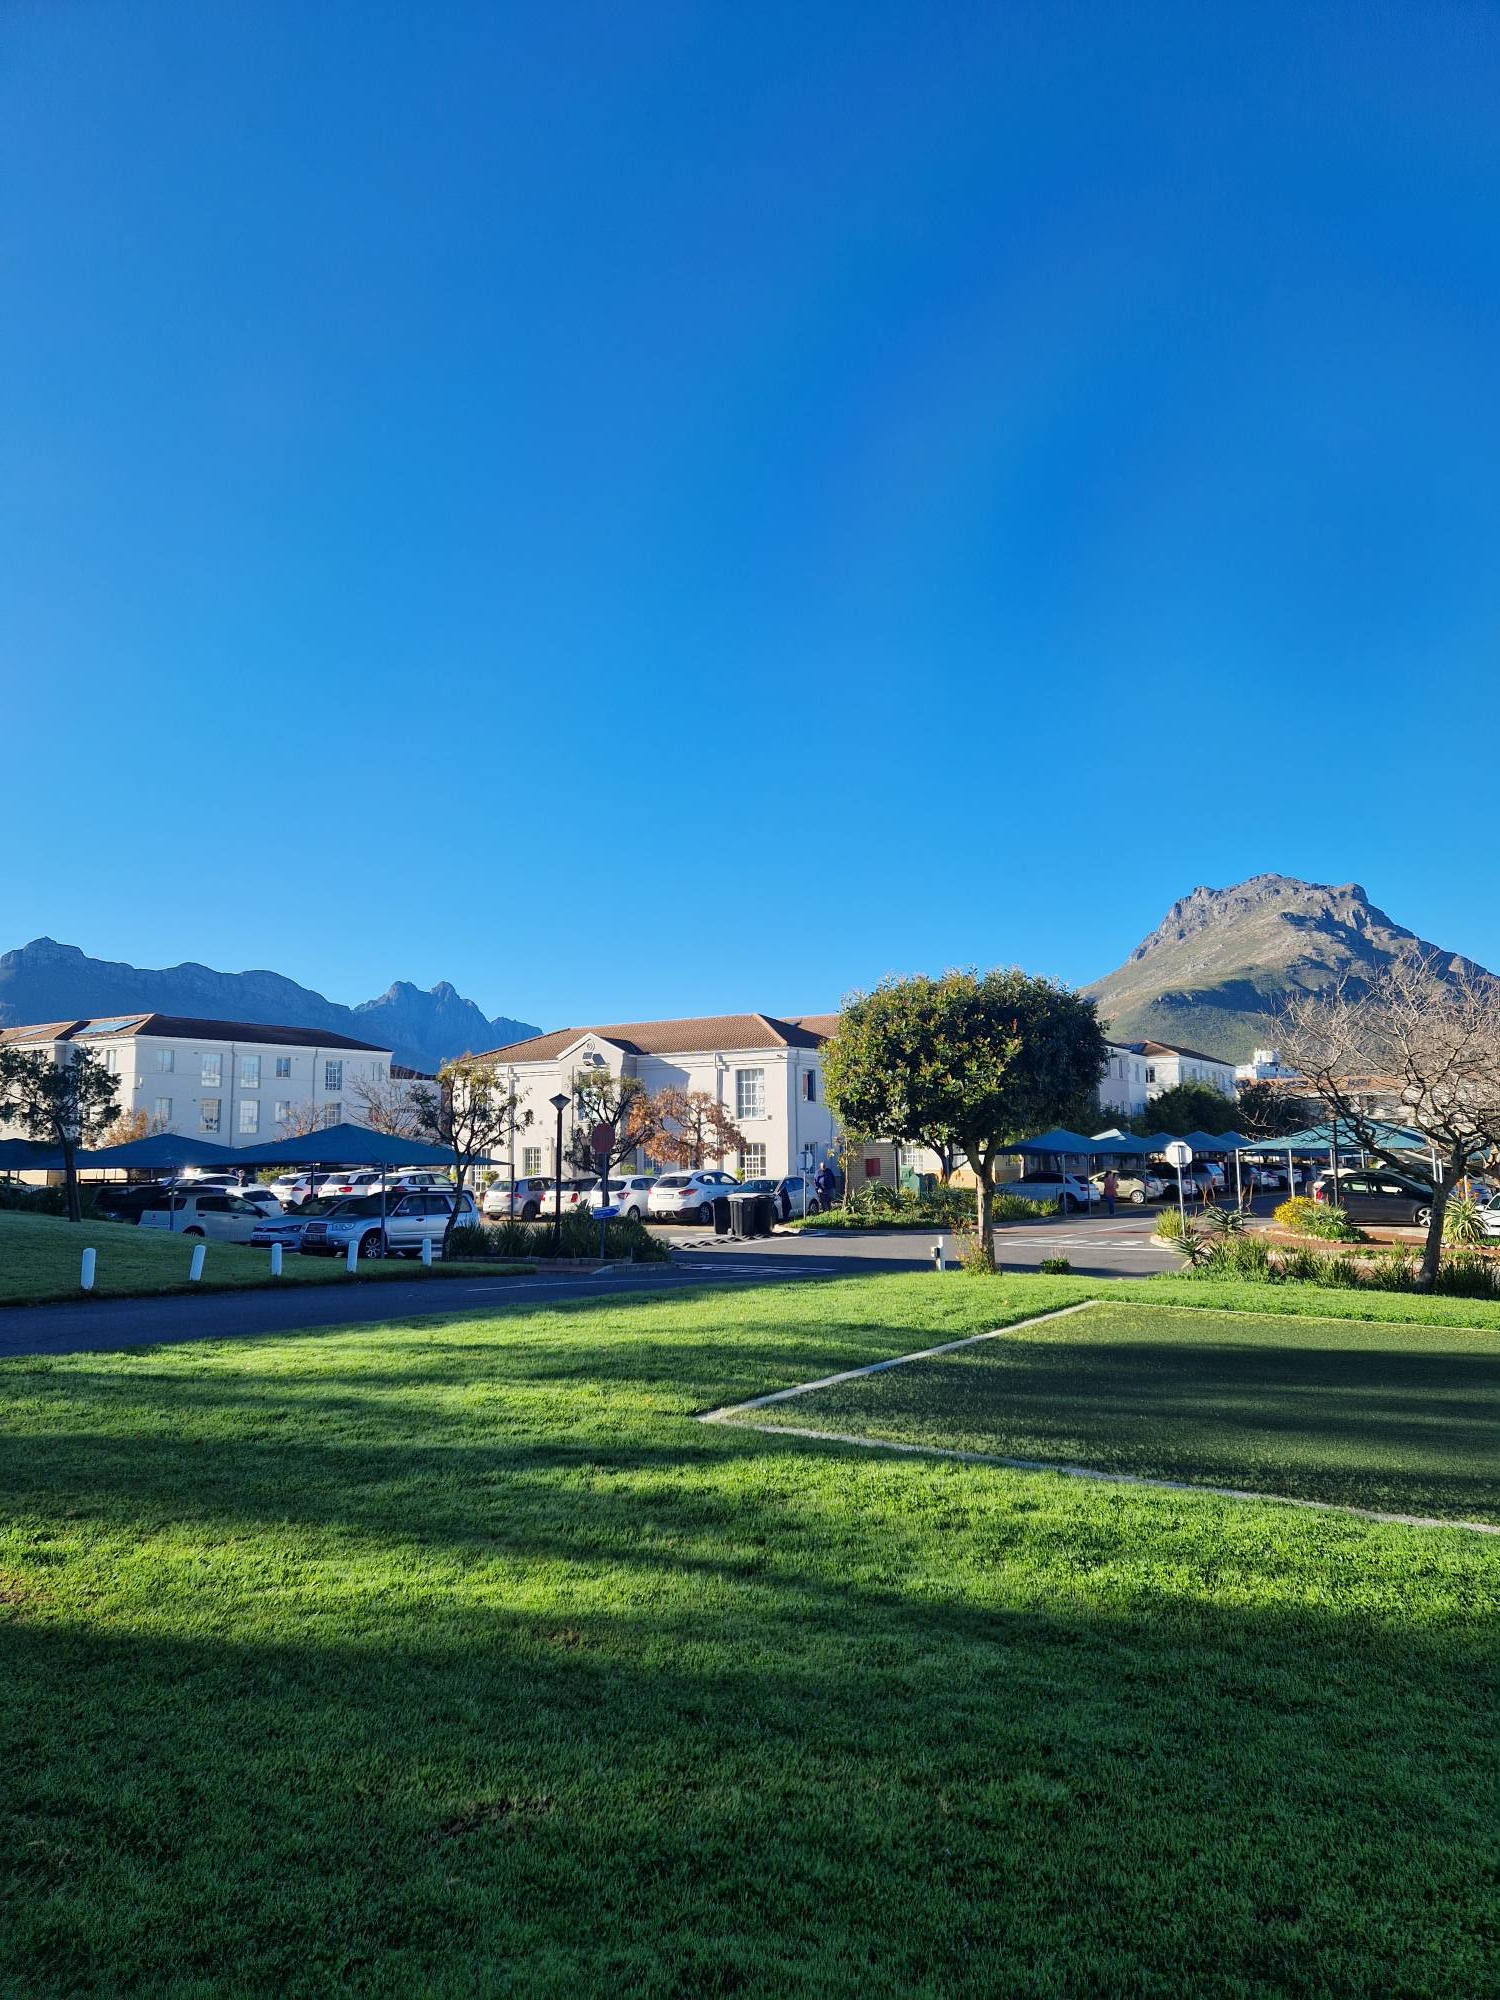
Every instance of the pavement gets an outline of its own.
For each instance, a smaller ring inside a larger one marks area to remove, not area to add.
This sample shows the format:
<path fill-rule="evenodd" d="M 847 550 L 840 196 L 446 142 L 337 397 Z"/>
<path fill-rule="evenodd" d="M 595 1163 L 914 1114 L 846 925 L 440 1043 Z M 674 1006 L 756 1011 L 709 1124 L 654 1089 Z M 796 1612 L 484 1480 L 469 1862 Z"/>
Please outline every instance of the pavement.
<path fill-rule="evenodd" d="M 743 1242 L 688 1227 L 666 1230 L 672 1249 L 671 1265 L 620 1266 L 579 1274 L 540 1272 L 533 1276 L 382 1280 L 377 1283 L 224 1292 L 139 1299 L 104 1299 L 0 1309 L 0 1358 L 128 1348 L 479 1312 L 688 1288 L 707 1284 L 736 1285 L 825 1280 L 933 1268 L 933 1249 L 941 1231 L 902 1231 L 817 1235 L 789 1233 Z M 1174 1256 L 1152 1241 L 1155 1210 L 1122 1210 L 1116 1217 L 1054 1218 L 1034 1224 L 1002 1224 L 995 1231 L 997 1259 L 1007 1270 L 1034 1270 L 1043 1257 L 1066 1256 L 1080 1275 L 1119 1278 L 1150 1275 L 1175 1268 Z M 953 1237 L 944 1236 L 947 1257 L 955 1257 Z"/>

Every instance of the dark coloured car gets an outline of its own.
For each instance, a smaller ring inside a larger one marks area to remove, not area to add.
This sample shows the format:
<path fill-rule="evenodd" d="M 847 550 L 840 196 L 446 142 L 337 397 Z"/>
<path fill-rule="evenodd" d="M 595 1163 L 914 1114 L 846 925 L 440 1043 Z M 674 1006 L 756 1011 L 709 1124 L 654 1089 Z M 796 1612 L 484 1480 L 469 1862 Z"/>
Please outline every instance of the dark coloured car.
<path fill-rule="evenodd" d="M 1313 1190 L 1315 1201 L 1340 1204 L 1353 1222 L 1381 1225 L 1427 1227 L 1432 1215 L 1432 1189 L 1383 1169 L 1340 1170 L 1336 1180 L 1331 1170 L 1322 1173 Z"/>
<path fill-rule="evenodd" d="M 138 1223 L 142 1210 L 164 1206 L 176 1189 L 171 1183 L 101 1185 L 97 1189 L 85 1188 L 85 1195 L 92 1195 L 93 1213 L 102 1219 Z"/>

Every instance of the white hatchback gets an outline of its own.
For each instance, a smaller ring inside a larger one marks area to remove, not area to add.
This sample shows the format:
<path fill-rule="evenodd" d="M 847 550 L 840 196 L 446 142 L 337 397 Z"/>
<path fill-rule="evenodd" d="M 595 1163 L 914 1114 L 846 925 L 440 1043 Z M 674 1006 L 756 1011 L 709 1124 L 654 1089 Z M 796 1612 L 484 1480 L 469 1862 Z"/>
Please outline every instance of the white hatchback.
<path fill-rule="evenodd" d="M 692 1172 L 676 1172 L 661 1176 L 652 1186 L 648 1198 L 648 1215 L 655 1220 L 695 1221 L 706 1225 L 713 1221 L 712 1201 L 717 1197 L 726 1196 L 739 1185 L 735 1177 L 722 1170 L 700 1170 Z"/>
<path fill-rule="evenodd" d="M 649 1213 L 650 1194 L 656 1183 L 655 1177 L 636 1174 L 612 1174 L 609 1181 L 609 1205 L 626 1219 L 644 1219 Z M 596 1210 L 603 1206 L 603 1181 L 595 1184 L 588 1197 L 591 1208 Z"/>

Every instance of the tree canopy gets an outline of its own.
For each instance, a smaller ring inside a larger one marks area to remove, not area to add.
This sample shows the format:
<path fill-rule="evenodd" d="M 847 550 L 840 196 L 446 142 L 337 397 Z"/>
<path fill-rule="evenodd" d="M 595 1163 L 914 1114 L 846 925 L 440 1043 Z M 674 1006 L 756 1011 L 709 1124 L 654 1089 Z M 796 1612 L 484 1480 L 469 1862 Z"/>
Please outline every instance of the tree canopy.
<path fill-rule="evenodd" d="M 76 1149 L 104 1132 L 117 1112 L 118 1080 L 88 1048 L 67 1046 L 59 1061 L 49 1049 L 37 1050 L 0 1046 L 0 1112 L 11 1116 L 28 1138 L 57 1145 L 63 1156 L 68 1219 L 81 1221 L 76 1159 Z"/>

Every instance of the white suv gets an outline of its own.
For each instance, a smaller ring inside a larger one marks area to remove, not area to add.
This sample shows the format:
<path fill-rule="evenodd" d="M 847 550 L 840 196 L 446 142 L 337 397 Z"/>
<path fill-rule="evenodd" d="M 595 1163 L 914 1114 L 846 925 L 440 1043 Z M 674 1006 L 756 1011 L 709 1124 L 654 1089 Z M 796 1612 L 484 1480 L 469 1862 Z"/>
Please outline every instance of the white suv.
<path fill-rule="evenodd" d="M 706 1225 L 713 1221 L 712 1201 L 719 1196 L 726 1196 L 739 1185 L 735 1177 L 722 1170 L 701 1170 L 692 1172 L 676 1172 L 661 1176 L 651 1188 L 648 1199 L 648 1215 L 655 1220 L 695 1221 Z"/>
<path fill-rule="evenodd" d="M 614 1208 L 626 1219 L 644 1219 L 649 1212 L 650 1193 L 656 1184 L 655 1177 L 636 1174 L 611 1174 L 609 1182 L 609 1205 Z M 596 1183 L 588 1198 L 591 1208 L 597 1211 L 603 1204 L 603 1181 Z"/>

